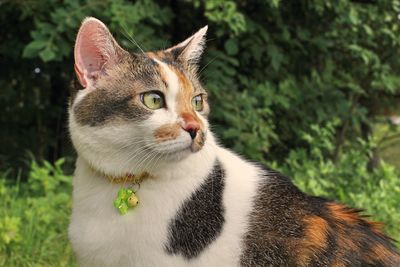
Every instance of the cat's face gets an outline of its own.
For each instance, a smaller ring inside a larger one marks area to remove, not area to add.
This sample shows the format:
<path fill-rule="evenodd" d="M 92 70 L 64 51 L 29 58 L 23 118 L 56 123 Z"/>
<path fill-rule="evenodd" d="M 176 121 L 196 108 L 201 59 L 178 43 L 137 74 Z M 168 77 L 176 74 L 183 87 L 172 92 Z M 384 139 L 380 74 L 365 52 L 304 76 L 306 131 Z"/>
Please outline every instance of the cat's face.
<path fill-rule="evenodd" d="M 92 17 L 84 21 L 79 31 L 75 47 L 75 68 L 79 81 L 83 88 L 76 93 L 71 102 L 70 109 L 70 131 L 73 142 L 80 155 L 93 165 L 106 171 L 110 167 L 100 165 L 115 165 L 123 171 L 128 171 L 132 168 L 143 171 L 153 167 L 157 161 L 179 160 L 201 150 L 207 141 L 208 123 L 206 117 L 208 113 L 207 95 L 196 75 L 197 69 L 195 64 L 201 54 L 206 28 L 202 29 L 194 35 L 178 45 L 164 51 L 132 54 L 125 51 L 115 41 L 104 24 Z"/>

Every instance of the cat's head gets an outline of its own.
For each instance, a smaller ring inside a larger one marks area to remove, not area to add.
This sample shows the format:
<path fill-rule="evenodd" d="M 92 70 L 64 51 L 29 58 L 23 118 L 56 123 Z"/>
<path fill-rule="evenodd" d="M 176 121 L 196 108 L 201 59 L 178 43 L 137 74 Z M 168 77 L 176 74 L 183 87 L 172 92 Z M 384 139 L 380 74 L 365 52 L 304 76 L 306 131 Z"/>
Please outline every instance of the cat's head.
<path fill-rule="evenodd" d="M 103 23 L 95 18 L 88 18 L 83 21 L 77 36 L 74 50 L 75 62 L 75 71 L 81 87 L 71 99 L 69 124 L 72 140 L 80 156 L 99 169 L 113 172 L 117 167 L 122 173 L 134 169 L 147 170 L 159 161 L 181 160 L 201 151 L 207 142 L 208 123 L 207 116 L 209 109 L 207 102 L 207 96 L 198 79 L 196 65 L 203 50 L 207 26 L 201 29 L 183 42 L 166 50 L 154 52 L 130 53 L 121 48 Z"/>

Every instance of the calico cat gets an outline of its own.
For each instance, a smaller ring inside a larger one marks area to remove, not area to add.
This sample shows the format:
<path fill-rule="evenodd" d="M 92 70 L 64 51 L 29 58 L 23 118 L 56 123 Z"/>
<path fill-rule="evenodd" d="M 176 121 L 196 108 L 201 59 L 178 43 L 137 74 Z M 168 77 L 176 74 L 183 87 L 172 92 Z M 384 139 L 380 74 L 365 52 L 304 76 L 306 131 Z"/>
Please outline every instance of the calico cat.
<path fill-rule="evenodd" d="M 131 54 L 121 48 L 103 23 L 95 18 L 86 18 L 78 31 L 74 52 L 76 72 L 80 88 L 71 98 L 69 110 L 69 127 L 72 140 L 78 154 L 73 182 L 73 209 L 69 230 L 69 236 L 80 266 L 146 266 L 396 266 L 400 266 L 400 257 L 392 241 L 380 231 L 379 224 L 367 221 L 355 210 L 334 202 L 304 194 L 295 187 L 289 179 L 276 172 L 245 160 L 219 145 L 211 131 L 207 119 L 209 109 L 207 94 L 198 79 L 196 65 L 203 50 L 207 28 L 203 28 L 181 43 L 163 51 Z M 130 206 L 125 194 L 135 197 L 135 203 Z"/>

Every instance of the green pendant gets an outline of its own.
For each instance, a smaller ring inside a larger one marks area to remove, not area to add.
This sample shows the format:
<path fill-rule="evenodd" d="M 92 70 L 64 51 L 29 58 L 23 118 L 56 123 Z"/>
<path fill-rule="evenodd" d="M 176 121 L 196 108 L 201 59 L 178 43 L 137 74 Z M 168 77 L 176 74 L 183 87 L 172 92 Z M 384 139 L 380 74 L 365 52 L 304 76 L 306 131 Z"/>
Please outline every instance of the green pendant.
<path fill-rule="evenodd" d="M 123 215 L 127 213 L 129 209 L 134 207 L 138 205 L 139 201 L 135 193 L 132 189 L 122 188 L 120 188 L 118 192 L 117 198 L 114 201 L 114 206 L 118 211 L 121 215 Z"/>

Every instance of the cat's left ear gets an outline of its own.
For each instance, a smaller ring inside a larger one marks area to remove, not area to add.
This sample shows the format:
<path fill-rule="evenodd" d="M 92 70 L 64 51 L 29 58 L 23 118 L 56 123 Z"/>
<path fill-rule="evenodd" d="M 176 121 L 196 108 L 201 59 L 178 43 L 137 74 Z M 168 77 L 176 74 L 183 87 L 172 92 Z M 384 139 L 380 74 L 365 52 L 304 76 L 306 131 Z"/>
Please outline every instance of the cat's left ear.
<path fill-rule="evenodd" d="M 176 59 L 180 59 L 187 62 L 191 64 L 195 64 L 199 61 L 201 56 L 204 49 L 206 33 L 207 33 L 208 26 L 205 26 L 184 41 L 166 50 L 166 52 L 171 52 Z"/>

